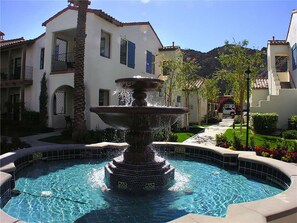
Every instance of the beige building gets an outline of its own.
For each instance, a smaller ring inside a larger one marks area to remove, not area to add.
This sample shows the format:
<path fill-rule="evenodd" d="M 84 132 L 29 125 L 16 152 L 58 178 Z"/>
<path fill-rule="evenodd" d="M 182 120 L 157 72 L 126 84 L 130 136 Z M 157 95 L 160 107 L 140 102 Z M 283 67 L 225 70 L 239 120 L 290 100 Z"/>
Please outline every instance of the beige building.
<path fill-rule="evenodd" d="M 49 127 L 58 128 L 65 127 L 65 116 L 73 117 L 74 60 L 77 13 L 77 6 L 68 6 L 50 18 L 42 24 L 45 28 L 45 33 L 35 39 L 26 41 L 22 38 L 14 40 L 4 40 L 2 34 L 0 43 L 1 55 L 1 116 L 11 116 L 15 119 L 19 118 L 19 104 L 23 103 L 28 111 L 39 111 L 40 81 L 44 73 L 46 73 L 48 93 L 48 101 Z M 149 22 L 137 22 L 127 23 L 121 22 L 100 10 L 88 9 L 86 27 L 85 63 L 84 78 L 85 83 L 86 109 L 85 114 L 87 127 L 91 129 L 107 127 L 96 114 L 88 112 L 90 107 L 104 105 L 119 105 L 119 95 L 114 93 L 116 88 L 115 79 L 139 75 L 147 77 L 162 77 L 158 64 L 158 52 L 163 46 L 155 31 Z M 163 101 L 158 94 L 153 95 L 155 101 Z"/>
<path fill-rule="evenodd" d="M 268 84 L 268 92 L 264 90 L 261 92 L 257 90 L 252 92 L 251 112 L 276 112 L 279 116 L 277 127 L 280 128 L 286 128 L 288 123 L 288 119 L 292 115 L 297 114 L 297 10 L 293 10 L 291 16 L 290 22 L 286 38 L 286 40 L 277 40 L 273 39 L 268 41 L 267 50 Z"/>

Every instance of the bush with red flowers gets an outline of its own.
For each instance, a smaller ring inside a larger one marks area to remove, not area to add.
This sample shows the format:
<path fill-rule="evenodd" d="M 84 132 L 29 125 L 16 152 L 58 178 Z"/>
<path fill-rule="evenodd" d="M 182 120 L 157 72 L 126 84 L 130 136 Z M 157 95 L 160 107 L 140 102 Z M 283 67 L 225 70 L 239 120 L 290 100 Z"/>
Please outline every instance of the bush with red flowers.
<path fill-rule="evenodd" d="M 296 151 L 281 149 L 270 148 L 266 148 L 262 146 L 255 146 L 254 149 L 257 155 L 261 156 L 268 157 L 284 161 L 288 162 L 292 162 L 297 163 L 297 153 Z"/>

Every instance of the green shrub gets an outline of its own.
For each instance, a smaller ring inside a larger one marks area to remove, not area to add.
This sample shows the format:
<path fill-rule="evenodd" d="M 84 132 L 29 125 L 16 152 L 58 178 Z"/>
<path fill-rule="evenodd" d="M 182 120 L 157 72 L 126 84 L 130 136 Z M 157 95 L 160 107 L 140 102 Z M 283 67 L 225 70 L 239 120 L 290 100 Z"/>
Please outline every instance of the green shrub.
<path fill-rule="evenodd" d="M 220 134 L 216 134 L 216 145 L 220 145 L 222 143 L 227 143 L 228 141 L 228 140 L 227 136 L 222 133 Z"/>
<path fill-rule="evenodd" d="M 22 114 L 22 120 L 27 124 L 36 125 L 34 126 L 39 126 L 40 122 L 39 119 L 40 115 L 39 112 L 31 111 L 24 111 Z"/>
<path fill-rule="evenodd" d="M 297 130 L 286 130 L 288 131 L 284 131 L 282 134 L 282 137 L 285 139 L 297 139 Z"/>
<path fill-rule="evenodd" d="M 264 141 L 263 146 L 263 148 L 268 149 L 271 147 L 269 141 Z"/>
<path fill-rule="evenodd" d="M 297 130 L 297 115 L 292 115 L 289 120 L 289 123 L 288 128 L 290 129 Z"/>
<path fill-rule="evenodd" d="M 154 141 L 162 141 L 160 142 L 165 141 L 166 141 L 167 138 L 164 131 L 162 131 L 162 130 L 154 134 Z"/>
<path fill-rule="evenodd" d="M 278 118 L 278 114 L 274 113 L 253 113 L 251 114 L 252 120 L 252 124 L 253 128 L 256 133 L 266 134 L 273 133 L 276 129 Z"/>
<path fill-rule="evenodd" d="M 169 142 L 177 142 L 178 140 L 178 135 L 172 132 L 170 132 L 169 135 Z"/>
<path fill-rule="evenodd" d="M 239 149 L 242 147 L 242 142 L 241 135 L 237 133 L 234 131 L 233 132 L 232 144 L 234 148 Z"/>

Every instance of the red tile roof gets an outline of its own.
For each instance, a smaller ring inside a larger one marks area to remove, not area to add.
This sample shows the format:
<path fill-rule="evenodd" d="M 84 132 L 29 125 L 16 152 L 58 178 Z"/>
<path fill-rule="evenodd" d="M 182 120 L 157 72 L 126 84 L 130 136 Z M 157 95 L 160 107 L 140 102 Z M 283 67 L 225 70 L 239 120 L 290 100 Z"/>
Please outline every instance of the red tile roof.
<path fill-rule="evenodd" d="M 288 45 L 288 42 L 285 40 L 269 40 L 268 43 L 269 41 L 270 45 Z"/>
<path fill-rule="evenodd" d="M 199 89 L 203 83 L 203 80 L 195 80 L 197 81 L 188 82 L 186 85 L 186 89 L 188 90 L 195 89 Z M 183 90 L 185 90 L 184 88 Z"/>
<path fill-rule="evenodd" d="M 257 78 L 255 81 L 255 83 L 253 83 L 253 89 L 268 89 L 268 79 L 266 78 Z"/>
<path fill-rule="evenodd" d="M 179 47 L 181 46 L 166 46 L 161 48 L 160 47 L 159 51 L 174 51 L 181 48 Z"/>
<path fill-rule="evenodd" d="M 0 42 L 0 47 L 3 47 L 19 43 L 23 42 L 26 40 L 22 37 L 20 38 L 12 39 L 8 40 L 4 40 Z"/>
<path fill-rule="evenodd" d="M 159 41 L 161 45 L 163 45 L 162 44 L 158 36 L 153 28 L 149 22 L 131 22 L 125 23 L 121 22 L 103 11 L 98 9 L 88 9 L 88 11 L 86 12 L 92 13 L 117 26 L 121 27 L 125 26 L 144 25 L 149 25 L 155 34 Z M 45 26 L 51 21 L 68 10 L 78 10 L 78 8 L 74 6 L 67 6 L 69 7 L 65 8 L 50 18 L 41 24 L 44 26 Z"/>
<path fill-rule="evenodd" d="M 16 47 L 20 46 L 24 44 L 31 44 L 33 43 L 38 39 L 44 36 L 45 34 L 44 32 L 43 34 L 34 39 L 27 40 L 26 41 L 23 37 L 14 39 L 6 40 L 4 40 L 0 41 L 0 48 L 3 49 L 12 47 Z"/>
<path fill-rule="evenodd" d="M 113 24 L 117 26 L 123 26 L 123 23 L 119 21 L 113 17 L 101 10 L 95 9 L 88 9 L 87 12 L 92 13 L 100 17 Z M 69 6 L 65 8 L 51 17 L 49 19 L 42 23 L 42 26 L 46 26 L 48 22 L 52 21 L 54 19 L 65 12 L 65 11 L 70 10 L 78 10 L 78 7 L 73 6 Z"/>

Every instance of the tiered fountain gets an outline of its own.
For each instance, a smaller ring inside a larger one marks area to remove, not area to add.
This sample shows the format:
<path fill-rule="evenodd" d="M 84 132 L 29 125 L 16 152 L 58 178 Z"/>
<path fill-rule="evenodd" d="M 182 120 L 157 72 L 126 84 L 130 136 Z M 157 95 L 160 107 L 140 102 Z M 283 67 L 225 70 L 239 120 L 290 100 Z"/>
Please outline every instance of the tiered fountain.
<path fill-rule="evenodd" d="M 187 112 L 187 108 L 165 107 L 161 107 L 147 106 L 146 96 L 146 92 L 156 90 L 164 84 L 162 80 L 151 78 L 138 77 L 136 78 L 127 78 L 119 79 L 115 81 L 120 88 L 132 90 L 132 96 L 134 100 L 131 106 L 103 106 L 90 108 L 90 111 L 96 113 L 107 124 L 117 129 L 127 130 L 126 139 L 128 147 L 121 156 L 114 158 L 105 168 L 105 178 L 108 186 L 112 189 L 134 193 L 146 193 L 156 191 L 160 191 L 168 188 L 174 180 L 174 168 L 164 159 L 156 155 L 152 148 L 153 137 L 155 132 L 162 128 L 170 126 L 177 121 L 178 116 Z"/>

